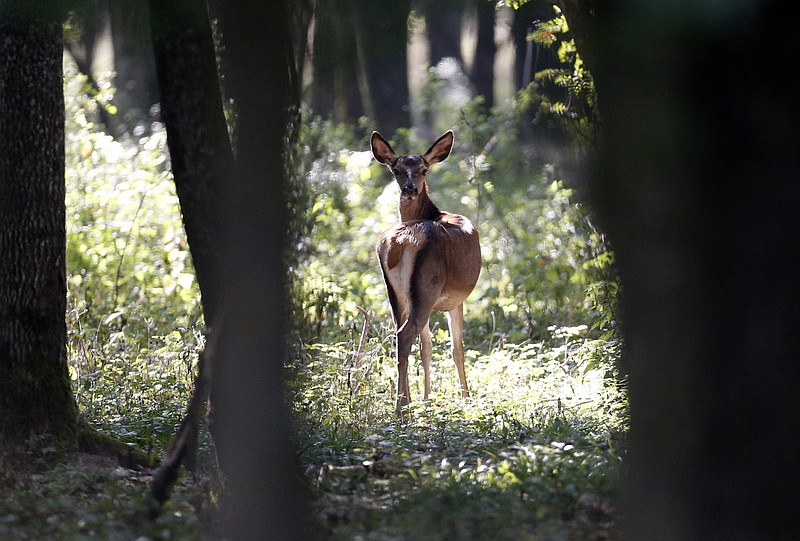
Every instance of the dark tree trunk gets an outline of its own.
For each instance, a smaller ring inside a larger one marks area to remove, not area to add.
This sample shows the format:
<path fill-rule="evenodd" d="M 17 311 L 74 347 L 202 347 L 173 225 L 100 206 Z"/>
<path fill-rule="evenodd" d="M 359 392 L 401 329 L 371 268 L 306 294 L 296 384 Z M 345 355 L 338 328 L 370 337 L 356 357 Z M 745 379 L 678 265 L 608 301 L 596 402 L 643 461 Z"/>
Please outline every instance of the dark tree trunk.
<path fill-rule="evenodd" d="M 95 65 L 96 52 L 103 36 L 110 31 L 108 0 L 97 0 L 79 4 L 70 17 L 70 25 L 74 27 L 67 37 L 65 47 L 73 58 L 77 68 L 86 78 L 93 92 L 99 92 L 100 88 L 95 75 Z M 107 108 L 101 105 L 98 109 L 98 116 L 107 134 L 119 134 L 127 132 L 119 116 L 111 114 Z"/>
<path fill-rule="evenodd" d="M 311 97 L 312 108 L 314 112 L 328 118 L 332 118 L 338 122 L 352 122 L 365 113 L 361 93 L 359 89 L 359 64 L 357 60 L 359 55 L 356 38 L 354 6 L 355 0 L 319 0 L 316 8 L 313 53 L 313 77 Z"/>
<path fill-rule="evenodd" d="M 293 51 L 294 57 L 294 70 L 298 77 L 294 91 L 298 95 L 300 95 L 303 74 L 305 66 L 306 56 L 310 53 L 308 35 L 310 26 L 313 20 L 316 0 L 295 0 L 288 5 L 289 12 L 290 30 L 291 41 L 294 45 Z"/>
<path fill-rule="evenodd" d="M 410 10 L 410 0 L 387 2 L 376 2 L 372 0 L 360 0 L 356 13 L 359 18 L 358 24 L 359 32 L 357 44 L 362 52 L 363 69 L 366 73 L 367 93 L 366 98 L 372 100 L 369 107 L 374 113 L 374 123 L 385 133 L 394 133 L 399 127 L 409 127 L 410 123 L 407 52 L 408 34 L 408 18 Z"/>
<path fill-rule="evenodd" d="M 494 62 L 497 49 L 495 41 L 494 30 L 496 9 L 494 3 L 486 0 L 475 0 L 477 12 L 477 40 L 474 61 L 470 76 L 477 95 L 483 96 L 485 108 L 490 109 L 494 104 Z"/>
<path fill-rule="evenodd" d="M 159 103 L 158 87 L 149 26 L 148 4 L 147 0 L 108 0 L 114 53 L 115 87 L 116 91 L 114 102 L 118 109 L 121 121 L 127 133 L 138 137 L 151 133 L 151 121 L 159 119 L 157 108 L 153 107 Z M 116 132 L 115 136 L 125 135 Z"/>
<path fill-rule="evenodd" d="M 767 540 L 800 538 L 800 525 L 794 505 L 800 473 L 800 393 L 800 296 L 797 284 L 797 245 L 800 234 L 800 141 L 798 137 L 800 82 L 795 72 L 800 39 L 793 20 L 776 4 L 763 3 L 738 6 L 685 5 L 667 17 L 657 16 L 649 2 L 607 4 L 597 24 L 599 49 L 595 77 L 605 129 L 602 144 L 602 166 L 593 181 L 595 203 L 615 249 L 623 288 L 624 370 L 629 375 L 631 426 L 627 483 L 624 491 L 627 540 Z M 755 44 L 770 43 L 768 52 Z"/>
<path fill-rule="evenodd" d="M 581 58 L 589 71 L 594 73 L 599 69 L 600 63 L 599 56 L 601 52 L 597 42 L 597 32 L 592 31 L 597 9 L 597 0 L 560 0 L 559 4 L 570 28 L 570 32 L 575 41 L 576 47 L 580 53 Z"/>
<path fill-rule="evenodd" d="M 63 40 L 60 13 L 46 13 L 42 3 L 32 7 L 28 2 L 6 0 L 0 4 L 0 438 L 5 443 L 21 440 L 34 433 L 50 433 L 72 448 L 76 442 L 76 407 L 69 383 L 66 361 L 65 183 L 64 176 L 64 109 L 62 83 Z"/>
<path fill-rule="evenodd" d="M 461 41 L 462 21 L 466 0 L 453 0 L 446 2 L 435 0 L 426 0 L 423 5 L 423 10 L 426 22 L 426 28 L 430 49 L 430 65 L 435 66 L 442 59 L 448 57 L 454 58 L 463 70 L 463 60 L 461 52 Z"/>
<path fill-rule="evenodd" d="M 201 292 L 206 326 L 212 328 L 224 281 L 217 261 L 222 251 L 220 204 L 225 187 L 225 180 L 233 166 L 234 160 L 223 110 L 213 39 L 206 4 L 195 0 L 168 2 L 150 0 L 154 47 L 161 97 L 161 112 L 166 126 L 173 174 L 194 266 Z"/>
<path fill-rule="evenodd" d="M 300 493 L 300 473 L 293 448 L 291 418 L 283 384 L 287 314 L 285 253 L 287 245 L 288 215 L 286 200 L 284 151 L 286 144 L 292 57 L 285 4 L 277 1 L 246 4 L 223 3 L 220 18 L 225 44 L 223 60 L 226 88 L 236 110 L 236 167 L 229 172 L 226 197 L 224 271 L 228 286 L 210 342 L 215 359 L 211 394 L 213 433 L 219 460 L 226 479 L 226 495 L 222 503 L 224 537 L 234 539 L 280 539 L 289 541 L 310 539 L 306 527 L 309 511 Z"/>
<path fill-rule="evenodd" d="M 548 68 L 554 67 L 557 63 L 553 49 L 548 49 L 534 43 L 530 43 L 527 39 L 528 34 L 534 29 L 537 22 L 554 19 L 556 15 L 551 3 L 528 2 L 515 11 L 511 30 L 516 52 L 514 73 L 517 90 L 523 88 L 529 84 L 537 71 Z"/>

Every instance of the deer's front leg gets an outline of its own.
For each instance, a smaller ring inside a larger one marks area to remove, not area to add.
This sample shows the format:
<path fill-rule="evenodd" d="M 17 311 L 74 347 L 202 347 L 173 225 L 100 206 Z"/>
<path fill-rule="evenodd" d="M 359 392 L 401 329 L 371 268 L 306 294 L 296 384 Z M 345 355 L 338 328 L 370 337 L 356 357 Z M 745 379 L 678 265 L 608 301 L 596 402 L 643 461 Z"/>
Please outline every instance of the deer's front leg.
<path fill-rule="evenodd" d="M 397 341 L 397 367 L 398 373 L 396 410 L 398 414 L 403 407 L 409 404 L 411 400 L 408 379 L 408 360 L 413 342 L 416 336 L 408 321 L 397 331 L 396 337 Z"/>

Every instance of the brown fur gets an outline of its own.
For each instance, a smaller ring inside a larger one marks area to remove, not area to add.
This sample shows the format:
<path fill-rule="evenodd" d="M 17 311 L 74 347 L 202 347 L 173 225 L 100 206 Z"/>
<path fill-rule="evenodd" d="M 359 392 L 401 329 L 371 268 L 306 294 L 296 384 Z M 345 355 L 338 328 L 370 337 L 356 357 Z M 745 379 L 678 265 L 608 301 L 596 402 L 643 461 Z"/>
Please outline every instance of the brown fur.
<path fill-rule="evenodd" d="M 426 177 L 429 166 L 444 160 L 449 154 L 453 141 L 453 132 L 446 132 L 423 156 L 397 156 L 387 141 L 374 131 L 371 142 L 374 157 L 391 169 L 401 189 L 399 205 L 401 222 L 381 235 L 376 248 L 397 329 L 397 356 L 398 368 L 397 411 L 410 402 L 407 369 L 408 358 L 412 343 L 420 336 L 425 383 L 424 396 L 427 400 L 430 390 L 430 360 L 432 347 L 429 329 L 429 318 L 432 311 L 447 311 L 451 335 L 453 356 L 459 376 L 462 397 L 469 394 L 465 373 L 463 344 L 461 334 L 463 323 L 463 303 L 476 284 L 481 268 L 481 258 L 478 232 L 465 216 L 440 211 L 429 198 Z"/>

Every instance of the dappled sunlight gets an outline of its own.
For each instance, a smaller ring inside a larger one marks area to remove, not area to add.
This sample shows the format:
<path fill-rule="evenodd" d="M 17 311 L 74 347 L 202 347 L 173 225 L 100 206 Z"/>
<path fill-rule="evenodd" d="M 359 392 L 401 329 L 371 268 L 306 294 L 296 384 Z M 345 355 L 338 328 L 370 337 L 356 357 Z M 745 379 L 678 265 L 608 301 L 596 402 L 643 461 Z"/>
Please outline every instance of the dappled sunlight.
<path fill-rule="evenodd" d="M 431 526 L 429 515 L 421 511 L 427 505 L 442 505 L 448 501 L 463 501 L 464 507 L 453 511 L 473 537 L 493 531 L 496 538 L 515 538 L 521 523 L 533 526 L 541 519 L 564 521 L 563 531 L 584 527 L 597 530 L 612 527 L 610 499 L 619 481 L 620 452 L 615 442 L 626 429 L 626 401 L 606 352 L 597 351 L 606 345 L 584 337 L 586 328 L 557 328 L 548 342 L 505 344 L 485 353 L 474 350 L 467 351 L 467 373 L 473 396 L 462 400 L 448 348 L 449 339 L 442 329 L 434 330 L 433 393 L 431 400 L 422 401 L 421 369 L 416 351 L 411 362 L 412 402 L 400 417 L 394 415 L 393 359 L 390 343 L 373 338 L 367 346 L 363 366 L 355 369 L 353 343 L 308 346 L 307 384 L 298 405 L 300 417 L 315 421 L 302 431 L 310 481 L 322 491 L 321 513 L 346 510 L 354 528 L 374 513 L 400 514 L 396 519 L 380 516 L 407 531 Z M 507 514 L 486 513 L 483 506 L 505 502 Z"/>

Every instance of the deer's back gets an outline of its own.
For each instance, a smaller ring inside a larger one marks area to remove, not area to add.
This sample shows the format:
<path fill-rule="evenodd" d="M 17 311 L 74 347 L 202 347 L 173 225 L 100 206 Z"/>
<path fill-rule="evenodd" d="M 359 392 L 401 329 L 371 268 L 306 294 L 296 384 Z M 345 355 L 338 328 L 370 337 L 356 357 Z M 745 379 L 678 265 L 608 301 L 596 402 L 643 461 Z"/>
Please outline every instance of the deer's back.
<path fill-rule="evenodd" d="M 480 273 L 481 259 L 478 233 L 471 222 L 464 216 L 443 212 L 437 220 L 416 220 L 400 223 L 382 234 L 378 242 L 377 251 L 386 280 L 398 295 L 407 299 L 412 295 L 412 279 L 414 291 L 436 292 L 436 301 L 432 309 L 439 311 L 448 311 L 462 303 L 474 288 Z"/>

